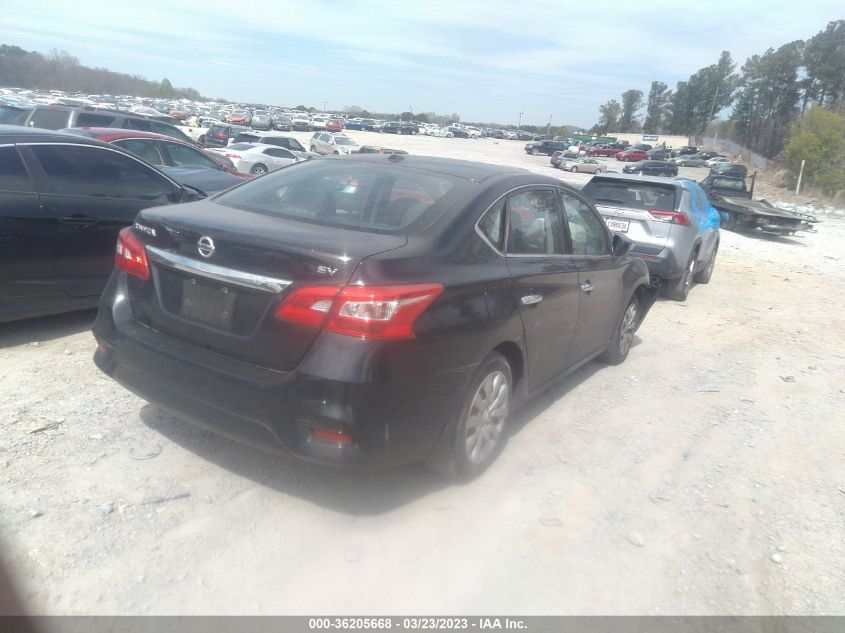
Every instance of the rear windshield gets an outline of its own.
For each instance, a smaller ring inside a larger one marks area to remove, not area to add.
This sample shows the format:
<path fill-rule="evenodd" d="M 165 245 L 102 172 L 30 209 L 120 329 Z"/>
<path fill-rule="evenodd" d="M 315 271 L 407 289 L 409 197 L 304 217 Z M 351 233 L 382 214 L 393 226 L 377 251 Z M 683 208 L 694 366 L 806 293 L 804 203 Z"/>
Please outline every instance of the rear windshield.
<path fill-rule="evenodd" d="M 215 200 L 224 205 L 244 210 L 314 223 L 365 231 L 386 232 L 398 232 L 429 213 L 430 209 L 456 185 L 458 179 L 446 175 L 425 173 L 383 165 L 377 165 L 345 161 L 309 161 L 290 166 L 219 196 Z"/>
<path fill-rule="evenodd" d="M 22 109 L 8 106 L 0 107 L 0 124 L 11 124 L 22 125 L 29 112 L 29 109 Z"/>
<path fill-rule="evenodd" d="M 635 181 L 629 181 L 594 178 L 583 187 L 582 191 L 598 205 L 617 206 L 636 209 L 651 210 L 657 209 L 672 210 L 676 209 L 676 188 L 672 185 Z"/>
<path fill-rule="evenodd" d="M 745 190 L 745 185 L 744 181 L 736 179 L 730 178 L 714 178 L 712 184 L 713 188 L 714 187 L 725 189 L 740 190 Z"/>

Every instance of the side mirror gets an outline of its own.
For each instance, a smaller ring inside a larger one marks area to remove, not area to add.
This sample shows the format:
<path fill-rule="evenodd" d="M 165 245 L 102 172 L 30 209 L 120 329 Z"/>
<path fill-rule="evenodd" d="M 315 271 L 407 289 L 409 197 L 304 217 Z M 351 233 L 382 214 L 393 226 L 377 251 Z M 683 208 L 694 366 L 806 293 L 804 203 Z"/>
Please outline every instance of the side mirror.
<path fill-rule="evenodd" d="M 633 247 L 634 243 L 632 240 L 619 233 L 614 233 L 612 240 L 612 254 L 619 257 L 628 254 Z"/>
<path fill-rule="evenodd" d="M 181 189 L 180 202 L 191 202 L 199 200 L 207 197 L 202 191 L 196 188 L 186 185 L 181 185 Z"/>

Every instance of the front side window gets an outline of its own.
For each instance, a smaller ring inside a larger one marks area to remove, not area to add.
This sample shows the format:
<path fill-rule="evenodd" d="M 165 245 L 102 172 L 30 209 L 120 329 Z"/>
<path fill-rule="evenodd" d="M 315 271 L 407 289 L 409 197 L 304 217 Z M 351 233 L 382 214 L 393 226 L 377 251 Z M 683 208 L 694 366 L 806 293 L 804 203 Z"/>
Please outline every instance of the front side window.
<path fill-rule="evenodd" d="M 123 127 L 129 129 L 144 131 L 152 131 L 150 121 L 138 119 L 130 119 L 125 119 Z"/>
<path fill-rule="evenodd" d="M 560 219 L 553 190 L 535 190 L 515 194 L 509 197 L 507 202 L 509 219 L 508 254 L 548 255 L 564 253 Z"/>
<path fill-rule="evenodd" d="M 219 169 L 219 164 L 214 161 L 198 150 L 191 148 L 191 147 L 171 142 L 164 142 L 163 144 L 173 164 L 179 166 L 201 166 L 215 169 Z"/>
<path fill-rule="evenodd" d="M 160 166 L 165 164 L 157 147 L 157 142 L 153 140 L 137 139 L 127 139 L 115 141 L 114 144 L 126 150 L 153 165 Z"/>
<path fill-rule="evenodd" d="M 609 248 L 607 232 L 604 223 L 598 214 L 580 199 L 567 193 L 561 193 L 561 199 L 565 214 L 572 246 L 572 254 L 598 256 L 609 254 Z"/>
<path fill-rule="evenodd" d="M 302 221 L 359 230 L 372 230 L 378 232 L 398 232 L 429 213 L 436 204 L 453 189 L 457 181 L 450 176 L 408 172 L 391 167 L 342 161 L 305 161 L 218 196 L 215 201 L 235 208 Z"/>
<path fill-rule="evenodd" d="M 7 191 L 32 191 L 33 187 L 24 165 L 15 147 L 2 147 L 0 150 L 0 190 Z"/>
<path fill-rule="evenodd" d="M 56 193 L 75 195 L 153 201 L 164 201 L 173 191 L 171 183 L 152 168 L 118 152 L 98 147 L 78 145 L 33 145 L 31 147 L 48 178 L 51 189 Z"/>

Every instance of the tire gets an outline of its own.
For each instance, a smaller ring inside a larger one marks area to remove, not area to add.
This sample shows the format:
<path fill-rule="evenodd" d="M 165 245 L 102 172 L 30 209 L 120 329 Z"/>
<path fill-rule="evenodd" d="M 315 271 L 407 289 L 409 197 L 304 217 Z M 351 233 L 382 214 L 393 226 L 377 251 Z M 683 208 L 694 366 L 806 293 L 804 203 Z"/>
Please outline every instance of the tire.
<path fill-rule="evenodd" d="M 601 361 L 607 364 L 614 365 L 619 365 L 626 359 L 631 347 L 633 340 L 640 318 L 640 301 L 635 295 L 628 303 L 620 318 L 612 338 L 610 346 L 600 357 Z"/>
<path fill-rule="evenodd" d="M 682 275 L 678 278 L 666 280 L 663 287 L 663 294 L 668 297 L 676 301 L 682 302 L 686 300 L 694 277 L 694 270 L 697 254 L 695 251 L 686 266 Z"/>
<path fill-rule="evenodd" d="M 693 280 L 698 284 L 708 284 L 710 281 L 715 267 L 715 263 L 719 245 L 717 242 L 705 268 L 694 275 Z"/>
<path fill-rule="evenodd" d="M 498 456 L 507 440 L 507 426 L 513 390 L 512 372 L 506 358 L 494 351 L 482 361 L 469 387 L 455 425 L 446 429 L 446 435 L 426 462 L 431 468 L 451 479 L 469 480 L 481 474 Z"/>
<path fill-rule="evenodd" d="M 197 141 L 199 144 L 204 146 L 205 144 L 205 139 L 206 139 L 205 135 L 201 135 L 198 139 L 198 141 Z"/>
<path fill-rule="evenodd" d="M 738 217 L 736 213 L 731 211 L 725 211 L 727 218 L 722 228 L 731 231 L 735 231 L 737 225 Z"/>
<path fill-rule="evenodd" d="M 339 152 L 338 151 L 334 151 L 333 154 L 334 155 L 339 155 Z"/>
<path fill-rule="evenodd" d="M 535 156 L 539 155 L 539 150 L 535 149 L 537 148 L 532 148 L 531 153 L 531 155 Z"/>
<path fill-rule="evenodd" d="M 309 149 L 309 151 L 315 153 L 317 152 L 316 147 L 312 145 Z"/>
<path fill-rule="evenodd" d="M 255 165 L 250 169 L 250 174 L 254 176 L 260 176 L 269 172 L 265 165 L 259 163 Z"/>
<path fill-rule="evenodd" d="M 577 166 L 574 166 L 569 170 L 573 173 L 578 173 L 578 171 L 579 171 Z"/>

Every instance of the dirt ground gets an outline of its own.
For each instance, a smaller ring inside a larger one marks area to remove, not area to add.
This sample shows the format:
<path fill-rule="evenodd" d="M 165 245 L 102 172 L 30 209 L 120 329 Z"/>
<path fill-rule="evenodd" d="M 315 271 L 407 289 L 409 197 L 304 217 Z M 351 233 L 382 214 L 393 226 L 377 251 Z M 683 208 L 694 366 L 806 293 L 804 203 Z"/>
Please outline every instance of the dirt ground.
<path fill-rule="evenodd" d="M 368 475 L 351 475 L 281 460 L 217 437 L 157 411 L 102 375 L 92 364 L 91 311 L 0 326 L 0 554 L 29 612 L 41 614 L 322 614 L 326 613 L 699 614 L 845 614 L 845 301 L 845 221 L 831 219 L 818 225 L 818 232 L 788 239 L 723 232 L 717 268 L 710 285 L 694 287 L 686 304 L 659 300 L 646 320 L 627 362 L 617 367 L 588 364 L 516 415 L 508 448 L 486 474 L 466 485 L 449 485 L 418 466 Z M 588 177 L 552 171 L 546 157 L 525 156 L 521 142 L 350 134 L 356 138 L 423 153 L 522 166 L 582 184 Z"/>

